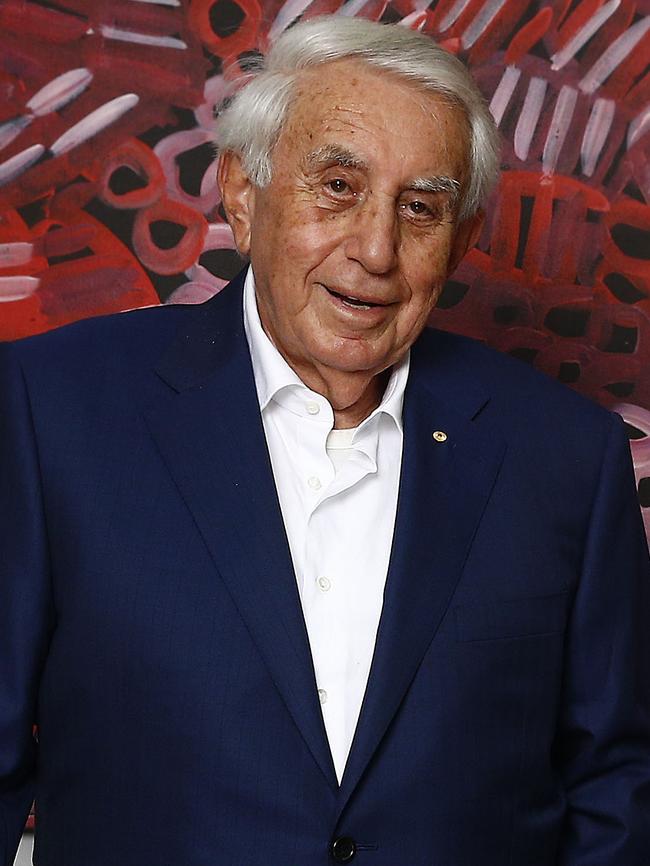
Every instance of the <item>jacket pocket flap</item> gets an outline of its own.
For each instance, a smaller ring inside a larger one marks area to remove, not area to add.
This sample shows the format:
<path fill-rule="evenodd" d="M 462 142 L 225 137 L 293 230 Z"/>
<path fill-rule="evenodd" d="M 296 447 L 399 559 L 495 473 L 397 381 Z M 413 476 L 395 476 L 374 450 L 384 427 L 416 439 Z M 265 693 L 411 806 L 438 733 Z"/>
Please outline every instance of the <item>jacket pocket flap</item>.
<path fill-rule="evenodd" d="M 480 603 L 473 603 L 456 606 L 455 615 L 457 638 L 461 641 L 492 640 L 503 638 L 513 638 L 552 633 L 562 632 L 565 627 L 568 603 L 568 593 L 564 592 L 552 595 L 539 597 L 529 597 Z"/>

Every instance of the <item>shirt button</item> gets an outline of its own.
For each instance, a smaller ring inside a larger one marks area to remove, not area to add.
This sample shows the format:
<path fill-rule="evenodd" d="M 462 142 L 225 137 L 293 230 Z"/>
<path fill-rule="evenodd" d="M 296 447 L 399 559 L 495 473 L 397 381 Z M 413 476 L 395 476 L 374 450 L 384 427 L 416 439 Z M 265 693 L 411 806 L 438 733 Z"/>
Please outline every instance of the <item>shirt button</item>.
<path fill-rule="evenodd" d="M 315 415 L 319 414 L 320 410 L 320 406 L 316 401 L 311 401 L 306 404 L 306 409 L 309 415 Z"/>
<path fill-rule="evenodd" d="M 308 485 L 312 490 L 316 491 L 320 489 L 322 485 L 320 479 L 316 476 L 311 476 L 308 480 Z"/>
<path fill-rule="evenodd" d="M 328 697 L 327 691 L 323 689 L 318 689 L 318 694 L 320 703 L 323 704 L 327 701 Z"/>
<path fill-rule="evenodd" d="M 323 592 L 327 592 L 331 587 L 331 581 L 325 576 L 320 576 L 317 581 L 319 587 Z"/>

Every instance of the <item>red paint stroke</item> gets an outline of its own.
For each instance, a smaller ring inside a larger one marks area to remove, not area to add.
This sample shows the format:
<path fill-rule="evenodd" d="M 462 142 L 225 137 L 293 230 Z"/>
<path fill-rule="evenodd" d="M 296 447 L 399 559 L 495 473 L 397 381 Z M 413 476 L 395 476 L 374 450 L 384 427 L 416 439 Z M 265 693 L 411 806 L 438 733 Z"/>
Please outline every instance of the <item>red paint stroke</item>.
<path fill-rule="evenodd" d="M 628 56 L 613 72 L 598 94 L 627 104 L 627 93 L 633 88 L 638 77 L 647 69 L 650 58 L 650 31 L 642 38 Z"/>
<path fill-rule="evenodd" d="M 470 0 L 470 2 L 453 25 L 444 31 L 441 35 L 446 39 L 454 37 L 461 37 L 466 29 L 480 12 L 484 4 L 485 0 Z M 440 25 L 440 19 L 436 18 L 436 23 Z"/>
<path fill-rule="evenodd" d="M 150 205 L 162 196 L 165 186 L 165 178 L 159 162 L 151 148 L 136 139 L 129 139 L 121 144 L 117 149 L 111 152 L 104 163 L 102 172 L 98 180 L 98 194 L 103 201 L 119 209 L 134 209 Z M 119 168 L 130 168 L 146 184 L 142 187 L 118 195 L 110 187 L 110 182 L 113 175 Z"/>
<path fill-rule="evenodd" d="M 439 32 L 440 25 L 454 5 L 457 0 L 439 0 L 432 13 L 432 18 L 431 22 L 432 32 Z M 410 13 L 413 9 L 411 0 L 402 0 L 402 4 L 398 5 L 394 3 L 391 5 L 396 7 L 400 13 L 404 16 Z M 447 34 L 444 38 L 448 38 Z"/>
<path fill-rule="evenodd" d="M 558 51 L 568 43 L 596 13 L 604 4 L 605 0 L 582 0 L 566 19 L 559 28 L 557 32 L 553 47 L 554 51 Z M 571 3 L 566 3 L 567 9 Z"/>
<path fill-rule="evenodd" d="M 627 30 L 635 17 L 636 0 L 622 0 L 621 5 L 616 10 L 598 30 L 589 41 L 580 57 L 580 68 L 584 73 L 597 61 L 616 38 Z"/>
<path fill-rule="evenodd" d="M 127 2 L 116 2 L 113 0 L 109 3 L 103 2 L 92 2 L 93 7 L 90 19 L 93 27 L 105 25 L 125 30 L 153 35 L 168 36 L 179 34 L 184 37 L 183 30 L 188 30 L 185 13 L 182 7 L 167 7 L 155 4 Z M 166 49 L 157 49 L 166 56 Z"/>
<path fill-rule="evenodd" d="M 509 0 L 499 11 L 471 48 L 468 57 L 468 61 L 471 66 L 479 65 L 489 59 L 507 39 L 521 17 L 522 12 L 521 3 L 516 0 Z"/>
<path fill-rule="evenodd" d="M 42 315 L 46 318 L 49 327 L 56 327 L 74 319 L 106 314 L 126 309 L 144 306 L 156 302 L 149 282 L 140 269 L 119 255 L 107 256 L 100 255 L 50 266 L 41 276 L 41 285 L 36 293 Z"/>
<path fill-rule="evenodd" d="M 624 198 L 614 203 L 605 219 L 605 225 L 607 229 L 607 239 L 603 251 L 608 261 L 614 269 L 622 273 L 638 274 L 646 277 L 650 276 L 650 261 L 646 259 L 638 259 L 624 253 L 615 242 L 610 231 L 617 225 L 629 226 L 640 229 L 650 234 L 650 207 L 630 198 Z"/>
<path fill-rule="evenodd" d="M 208 229 L 207 223 L 204 217 L 188 206 L 164 197 L 137 214 L 132 237 L 134 249 L 140 261 L 148 268 L 158 274 L 167 275 L 180 273 L 189 268 L 200 256 Z M 151 235 L 151 223 L 165 220 L 185 227 L 185 232 L 178 244 L 170 249 L 162 249 L 155 244 Z"/>
<path fill-rule="evenodd" d="M 22 39 L 34 39 L 39 40 L 46 39 L 53 44 L 73 42 L 82 39 L 88 28 L 88 20 L 67 14 L 63 11 L 49 8 L 33 3 L 27 3 L 22 0 L 6 0 L 0 7 L 0 33 L 17 35 Z"/>
<path fill-rule="evenodd" d="M 314 0 L 308 7 L 300 20 L 307 20 L 321 15 L 332 14 L 338 11 L 341 5 L 341 0 Z M 387 4 L 387 0 L 368 0 L 368 2 L 360 11 L 357 17 L 373 20 L 378 20 L 381 16 Z M 264 50 L 268 50 L 268 44 L 265 39 L 264 44 Z"/>
<path fill-rule="evenodd" d="M 630 112 L 635 113 L 643 109 L 650 101 L 650 72 L 643 76 L 630 90 L 627 94 L 625 101 L 626 107 Z"/>
<path fill-rule="evenodd" d="M 206 47 L 223 59 L 234 60 L 240 53 L 255 48 L 262 17 L 262 11 L 257 0 L 237 0 L 237 4 L 244 13 L 244 19 L 234 33 L 221 38 L 213 29 L 210 19 L 210 12 L 213 6 L 218 5 L 219 0 L 196 0 L 191 5 L 188 11 L 188 19 L 191 27 Z"/>
<path fill-rule="evenodd" d="M 553 16 L 553 11 L 549 6 L 542 9 L 514 35 L 509 45 L 504 58 L 506 64 L 516 64 L 535 45 L 540 41 L 550 27 Z"/>
<path fill-rule="evenodd" d="M 452 38 L 439 42 L 440 46 L 450 53 L 455 55 L 459 54 L 462 50 L 462 46 L 461 41 L 459 37 L 452 37 Z"/>

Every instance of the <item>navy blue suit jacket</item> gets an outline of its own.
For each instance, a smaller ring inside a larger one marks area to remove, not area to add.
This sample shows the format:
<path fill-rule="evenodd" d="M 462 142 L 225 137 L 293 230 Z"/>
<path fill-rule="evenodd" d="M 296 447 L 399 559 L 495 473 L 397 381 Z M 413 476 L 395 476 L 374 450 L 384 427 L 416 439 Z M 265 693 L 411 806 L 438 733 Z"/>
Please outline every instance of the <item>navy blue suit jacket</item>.
<path fill-rule="evenodd" d="M 404 407 L 404 456 L 395 534 L 377 643 L 362 712 L 342 784 L 338 787 L 324 729 L 304 622 L 263 433 L 243 326 L 240 280 L 201 307 L 160 307 L 82 323 L 2 348 L 0 424 L 0 862 L 10 866 L 32 796 L 37 800 L 36 863 L 48 866 L 328 866 L 332 838 L 351 836 L 359 866 L 647 866 L 650 861 L 650 579 L 627 442 L 619 419 L 517 362 L 460 337 L 428 331 L 415 344 Z"/>

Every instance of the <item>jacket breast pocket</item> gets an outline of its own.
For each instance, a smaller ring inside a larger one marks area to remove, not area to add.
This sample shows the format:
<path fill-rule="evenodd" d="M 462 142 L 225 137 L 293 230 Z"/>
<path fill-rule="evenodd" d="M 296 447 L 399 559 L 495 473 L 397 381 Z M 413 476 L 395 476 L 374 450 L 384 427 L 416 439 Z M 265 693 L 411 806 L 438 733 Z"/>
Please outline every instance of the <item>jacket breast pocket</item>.
<path fill-rule="evenodd" d="M 454 611 L 457 640 L 462 641 L 476 641 L 526 637 L 530 636 L 561 633 L 565 628 L 570 594 L 563 592 L 553 595 L 463 604 L 455 607 Z"/>

